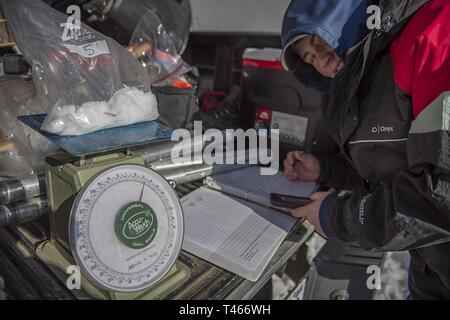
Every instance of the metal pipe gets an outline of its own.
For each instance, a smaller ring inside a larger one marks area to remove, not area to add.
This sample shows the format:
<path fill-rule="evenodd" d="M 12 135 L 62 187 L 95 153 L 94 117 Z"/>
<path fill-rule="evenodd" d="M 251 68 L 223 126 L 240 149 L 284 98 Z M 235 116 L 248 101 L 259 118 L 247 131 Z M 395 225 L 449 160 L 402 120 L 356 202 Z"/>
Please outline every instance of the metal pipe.
<path fill-rule="evenodd" d="M 170 158 L 157 161 L 147 164 L 147 167 L 153 170 L 158 171 L 164 171 L 168 170 L 195 166 L 196 165 L 200 165 L 204 163 L 203 156 L 202 154 L 195 154 L 191 157 L 174 159 Z M 258 156 L 258 149 L 251 149 L 239 152 L 234 150 L 234 159 L 232 162 L 236 164 L 260 164 Z M 215 158 L 218 162 L 227 163 L 227 151 L 221 153 L 217 153 Z M 216 167 L 217 165 L 213 165 Z"/>
<path fill-rule="evenodd" d="M 156 162 L 169 159 L 172 157 L 172 152 L 177 145 L 179 149 L 184 147 L 182 146 L 187 146 L 191 145 L 191 149 L 193 154 L 197 149 L 203 150 L 205 143 L 202 139 L 196 139 L 192 138 L 192 146 L 190 141 L 184 141 L 180 142 L 168 141 L 163 143 L 151 145 L 146 147 L 138 147 L 131 149 L 133 153 L 142 157 L 146 165 Z"/>
<path fill-rule="evenodd" d="M 194 160 L 190 159 L 186 160 L 182 158 L 178 158 L 178 159 L 174 161 L 173 159 L 166 159 L 159 161 L 154 162 L 147 164 L 147 167 L 155 171 L 163 171 L 173 169 L 188 167 L 193 167 L 191 166 L 203 164 L 203 162 L 202 158 L 200 157 L 201 160 L 198 162 Z M 196 159 L 195 155 L 193 159 Z"/>
<path fill-rule="evenodd" d="M 200 164 L 188 167 L 180 167 L 172 169 L 158 171 L 158 173 L 164 177 L 168 182 L 173 182 L 177 185 L 196 181 L 204 178 L 213 174 L 223 173 L 241 169 L 252 165 L 218 165 Z"/>
<path fill-rule="evenodd" d="M 211 174 L 213 170 L 213 166 L 206 164 L 199 164 L 201 165 L 196 165 L 189 167 L 183 168 L 178 168 L 166 170 L 159 171 L 158 173 L 163 176 L 166 180 L 170 182 L 174 182 L 176 185 L 201 179 Z"/>
<path fill-rule="evenodd" d="M 48 203 L 47 199 L 44 195 L 43 197 L 35 198 L 25 202 L 16 205 L 4 206 L 0 206 L 0 227 L 7 226 L 13 224 L 19 224 L 28 222 L 39 219 L 47 215 L 48 211 Z"/>
<path fill-rule="evenodd" d="M 172 150 L 175 146 L 177 142 L 165 142 L 167 143 L 156 144 L 151 146 L 145 147 L 138 147 L 130 150 L 135 154 L 141 156 L 145 163 L 150 163 L 170 158 Z"/>
<path fill-rule="evenodd" d="M 39 175 L 34 175 L 23 178 L 19 178 L 6 180 L 0 182 L 0 205 L 7 205 L 30 199 L 40 196 L 46 193 L 45 174 L 37 174 Z"/>

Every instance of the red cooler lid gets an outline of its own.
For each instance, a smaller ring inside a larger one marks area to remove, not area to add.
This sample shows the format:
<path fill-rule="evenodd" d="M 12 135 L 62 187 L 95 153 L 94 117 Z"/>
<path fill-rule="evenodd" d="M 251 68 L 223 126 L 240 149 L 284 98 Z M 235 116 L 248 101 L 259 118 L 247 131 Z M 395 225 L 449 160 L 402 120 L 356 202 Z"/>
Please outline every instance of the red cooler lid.
<path fill-rule="evenodd" d="M 243 57 L 243 67 L 252 67 L 256 68 L 269 69 L 284 70 L 282 64 L 281 59 L 282 49 L 268 48 L 261 49 L 249 48 L 244 51 Z"/>

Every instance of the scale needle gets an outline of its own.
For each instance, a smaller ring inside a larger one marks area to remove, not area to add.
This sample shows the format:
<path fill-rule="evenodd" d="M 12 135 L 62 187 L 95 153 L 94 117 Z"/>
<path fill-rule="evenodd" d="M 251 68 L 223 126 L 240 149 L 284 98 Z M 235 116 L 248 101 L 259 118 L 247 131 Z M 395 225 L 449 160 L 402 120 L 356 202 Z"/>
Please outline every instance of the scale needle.
<path fill-rule="evenodd" d="M 143 195 L 145 187 L 145 183 L 143 183 L 143 184 L 139 200 L 139 202 L 142 202 Z"/>

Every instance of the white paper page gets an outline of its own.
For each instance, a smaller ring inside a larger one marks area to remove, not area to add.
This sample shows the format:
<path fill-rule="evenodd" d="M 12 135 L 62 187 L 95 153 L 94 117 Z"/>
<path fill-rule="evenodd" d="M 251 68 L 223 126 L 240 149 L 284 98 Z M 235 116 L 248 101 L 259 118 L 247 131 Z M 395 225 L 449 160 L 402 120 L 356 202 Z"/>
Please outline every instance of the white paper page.
<path fill-rule="evenodd" d="M 183 249 L 222 268 L 253 281 L 257 280 L 275 252 L 288 233 L 261 217 L 248 207 L 218 192 L 204 188 L 199 188 L 181 199 L 185 221 L 185 235 L 183 245 Z"/>
<path fill-rule="evenodd" d="M 263 205 L 270 205 L 270 193 L 276 193 L 280 194 L 304 197 L 309 197 L 314 191 L 317 184 L 314 182 L 304 182 L 298 181 L 294 182 L 290 181 L 285 177 L 284 173 L 280 172 L 273 176 L 264 176 L 260 174 L 260 167 L 251 167 L 243 169 L 215 175 L 209 178 L 215 181 L 215 186 L 220 185 L 229 187 L 227 188 L 223 188 L 225 192 L 233 189 L 230 188 L 241 190 L 245 192 L 246 196 L 245 198 L 259 203 Z M 237 196 L 241 196 L 241 194 L 233 194 Z M 217 186 L 215 189 L 219 189 Z"/>

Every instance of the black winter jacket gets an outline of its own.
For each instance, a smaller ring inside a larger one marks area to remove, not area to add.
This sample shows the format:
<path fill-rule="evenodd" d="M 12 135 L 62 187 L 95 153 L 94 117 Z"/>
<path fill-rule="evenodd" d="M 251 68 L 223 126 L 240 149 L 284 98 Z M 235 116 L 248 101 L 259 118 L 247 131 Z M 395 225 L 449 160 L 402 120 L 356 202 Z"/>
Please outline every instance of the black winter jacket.
<path fill-rule="evenodd" d="M 412 257 L 410 276 L 410 292 L 414 299 L 450 299 L 450 95 L 444 91 L 450 91 L 450 0 L 403 0 L 385 1 L 381 0 L 382 28 L 368 33 L 362 41 L 346 52 L 346 66 L 329 85 L 329 102 L 324 111 L 325 118 L 334 139 L 339 146 L 339 153 L 322 161 L 322 178 L 335 188 L 353 190 L 351 196 L 340 197 L 337 193 L 330 196 L 323 202 L 320 214 L 321 225 L 328 237 L 335 237 L 348 242 L 356 242 L 368 249 L 391 251 L 409 250 Z M 299 62 L 293 70 L 302 79 L 306 66 Z M 291 5 L 285 19 L 292 18 L 295 5 Z M 289 38 L 295 36 L 291 34 L 282 42 L 289 44 Z"/>

